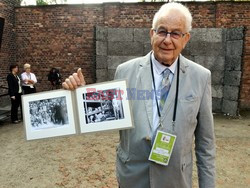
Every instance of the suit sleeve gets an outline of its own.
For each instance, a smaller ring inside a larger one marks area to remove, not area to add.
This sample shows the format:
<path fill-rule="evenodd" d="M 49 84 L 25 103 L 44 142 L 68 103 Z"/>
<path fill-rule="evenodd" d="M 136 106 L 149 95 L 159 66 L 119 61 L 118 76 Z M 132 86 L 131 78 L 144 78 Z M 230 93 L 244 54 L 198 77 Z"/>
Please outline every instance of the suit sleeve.
<path fill-rule="evenodd" d="M 211 74 L 209 71 L 209 76 L 208 76 L 203 95 L 201 101 L 200 108 L 197 119 L 198 119 L 198 123 L 195 132 L 195 151 L 197 160 L 197 164 L 199 183 L 199 187 L 202 188 L 214 188 L 215 186 L 215 146 L 214 125 L 212 112 L 212 108 L 211 85 Z"/>
<path fill-rule="evenodd" d="M 10 97 L 15 96 L 14 85 L 15 84 L 13 79 L 10 74 L 9 76 L 8 74 L 7 79 L 9 89 L 8 87 L 9 91 L 9 93 Z"/>
<path fill-rule="evenodd" d="M 115 73 L 114 78 L 114 80 L 120 79 L 120 66 L 118 66 Z"/>

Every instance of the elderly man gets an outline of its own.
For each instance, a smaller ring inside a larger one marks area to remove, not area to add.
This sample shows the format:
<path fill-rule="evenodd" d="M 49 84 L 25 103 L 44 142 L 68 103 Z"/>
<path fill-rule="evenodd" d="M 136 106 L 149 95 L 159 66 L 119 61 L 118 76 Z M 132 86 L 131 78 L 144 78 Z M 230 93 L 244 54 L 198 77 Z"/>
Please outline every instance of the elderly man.
<path fill-rule="evenodd" d="M 192 17 L 188 9 L 180 3 L 169 3 L 163 5 L 155 15 L 153 21 L 152 28 L 150 32 L 152 51 L 145 56 L 131 60 L 120 65 L 116 70 L 115 79 L 126 79 L 128 83 L 128 88 L 135 88 L 141 91 L 152 91 L 152 98 L 145 100 L 141 100 L 131 99 L 131 108 L 133 115 L 135 128 L 127 130 L 120 130 L 120 143 L 117 149 L 117 180 L 121 188 L 185 188 L 192 187 L 192 144 L 195 139 L 195 152 L 197 160 L 199 187 L 204 188 L 215 187 L 215 143 L 212 110 L 211 105 L 211 75 L 210 71 L 195 63 L 187 59 L 180 54 L 189 40 L 191 27 Z M 85 84 L 83 76 L 80 69 L 67 79 L 63 85 L 65 89 L 73 89 Z M 160 158 L 152 158 L 152 152 L 157 155 L 157 152 L 167 157 L 167 163 L 162 162 Z M 162 146 L 160 142 L 168 143 L 171 139 L 175 142 Z M 160 134 L 164 135 L 163 139 L 159 142 L 158 138 Z M 156 143 L 158 148 L 154 149 Z"/>

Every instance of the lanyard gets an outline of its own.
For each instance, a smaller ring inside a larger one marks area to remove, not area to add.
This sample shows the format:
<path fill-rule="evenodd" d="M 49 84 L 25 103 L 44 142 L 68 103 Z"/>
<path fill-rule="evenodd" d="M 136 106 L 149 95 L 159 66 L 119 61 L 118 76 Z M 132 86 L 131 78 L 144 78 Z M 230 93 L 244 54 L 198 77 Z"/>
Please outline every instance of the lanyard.
<path fill-rule="evenodd" d="M 176 113 L 178 100 L 179 84 L 179 75 L 180 63 L 179 61 L 180 57 L 178 57 L 177 66 L 177 74 L 176 89 L 175 102 L 174 107 L 174 111 L 172 121 L 173 128 L 174 127 L 176 118 Z M 156 90 L 155 81 L 153 69 L 152 59 L 150 55 L 151 72 L 153 81 L 154 90 L 155 94 L 155 97 L 157 108 L 158 115 L 160 120 L 161 116 L 161 112 L 160 111 L 158 102 L 157 98 L 156 94 L 157 96 Z"/>

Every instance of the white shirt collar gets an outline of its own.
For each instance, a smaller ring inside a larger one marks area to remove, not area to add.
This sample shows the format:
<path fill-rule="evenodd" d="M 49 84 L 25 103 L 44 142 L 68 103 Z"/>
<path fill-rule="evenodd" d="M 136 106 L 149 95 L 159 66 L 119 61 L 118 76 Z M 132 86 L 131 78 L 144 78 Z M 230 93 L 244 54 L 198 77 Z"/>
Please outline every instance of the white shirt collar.
<path fill-rule="evenodd" d="M 173 64 L 169 67 L 166 66 L 162 64 L 155 59 L 154 53 L 153 52 L 151 56 L 154 68 L 154 69 L 156 72 L 156 73 L 160 75 L 167 67 L 171 72 L 173 75 L 174 73 L 176 68 L 178 57 L 176 59 Z"/>

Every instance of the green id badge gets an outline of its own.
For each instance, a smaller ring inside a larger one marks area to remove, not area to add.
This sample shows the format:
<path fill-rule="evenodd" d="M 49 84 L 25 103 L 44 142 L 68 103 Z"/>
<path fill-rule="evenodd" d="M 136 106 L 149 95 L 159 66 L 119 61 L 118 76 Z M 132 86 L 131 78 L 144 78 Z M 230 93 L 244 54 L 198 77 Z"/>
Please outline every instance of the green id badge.
<path fill-rule="evenodd" d="M 162 165 L 167 166 L 169 162 L 175 142 L 176 138 L 176 135 L 171 134 L 161 131 L 157 131 L 157 132 L 152 148 L 150 153 L 149 160 Z"/>

